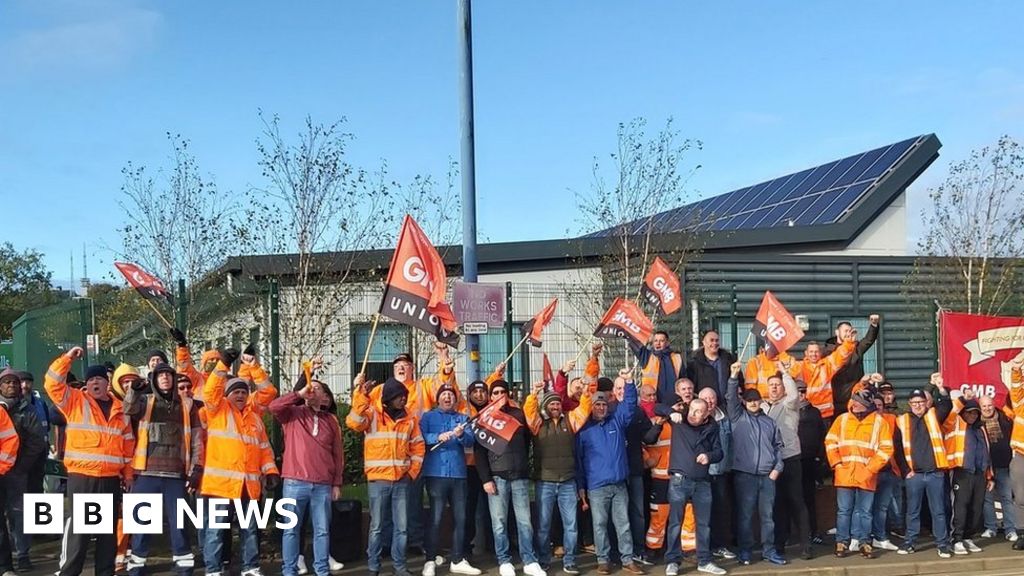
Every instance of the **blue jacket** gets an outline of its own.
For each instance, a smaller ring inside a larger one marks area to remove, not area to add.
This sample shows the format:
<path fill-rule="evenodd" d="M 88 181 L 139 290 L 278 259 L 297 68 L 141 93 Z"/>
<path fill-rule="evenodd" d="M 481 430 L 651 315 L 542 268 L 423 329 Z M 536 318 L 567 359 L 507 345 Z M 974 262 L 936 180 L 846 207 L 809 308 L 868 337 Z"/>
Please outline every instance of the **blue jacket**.
<path fill-rule="evenodd" d="M 576 435 L 577 486 L 591 490 L 625 481 L 629 474 L 626 431 L 637 409 L 638 393 L 634 382 L 626 382 L 624 400 L 616 406 L 602 422 L 596 422 L 592 417 Z"/>
<path fill-rule="evenodd" d="M 460 478 L 466 478 L 466 469 L 464 448 L 473 445 L 474 439 L 472 431 L 468 425 L 464 426 L 465 430 L 460 438 L 453 438 L 443 444 L 435 450 L 431 450 L 438 442 L 438 438 L 441 433 L 453 431 L 459 423 L 465 424 L 469 421 L 467 415 L 456 412 L 444 412 L 439 408 L 435 408 L 423 414 L 420 424 L 420 430 L 426 445 L 426 452 L 422 472 L 423 477 Z"/>
<path fill-rule="evenodd" d="M 784 467 L 782 454 L 783 444 L 781 434 L 774 420 L 761 409 L 756 413 L 749 412 L 739 398 L 737 389 L 739 384 L 738 379 L 729 379 L 727 409 L 732 425 L 732 470 L 757 475 L 766 475 L 775 470 L 781 473 Z"/>

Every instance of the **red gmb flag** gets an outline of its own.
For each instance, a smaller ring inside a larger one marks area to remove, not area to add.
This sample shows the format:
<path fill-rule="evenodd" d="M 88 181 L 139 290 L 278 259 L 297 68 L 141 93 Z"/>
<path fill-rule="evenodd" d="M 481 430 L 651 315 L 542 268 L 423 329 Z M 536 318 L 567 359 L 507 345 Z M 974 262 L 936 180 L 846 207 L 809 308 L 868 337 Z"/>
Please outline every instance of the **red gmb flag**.
<path fill-rule="evenodd" d="M 390 266 L 380 310 L 382 315 L 434 335 L 438 340 L 452 346 L 457 346 L 459 341 L 456 321 L 450 305 L 444 300 L 447 286 L 446 269 L 442 258 L 413 218 L 406 214 L 399 234 L 398 241 Z"/>
<path fill-rule="evenodd" d="M 527 338 L 528 342 L 535 347 L 540 347 L 542 344 L 542 332 L 553 318 L 558 301 L 555 297 L 549 304 L 530 320 L 523 324 L 521 328 L 521 335 Z"/>
<path fill-rule="evenodd" d="M 593 335 L 600 338 L 614 337 L 627 339 L 640 346 L 645 345 L 652 335 L 654 328 L 651 321 L 638 306 L 631 301 L 619 297 L 614 301 L 596 328 Z"/>
<path fill-rule="evenodd" d="M 752 327 L 751 332 L 757 340 L 759 346 L 771 356 L 787 351 L 804 336 L 804 332 L 799 326 L 795 319 L 783 305 L 770 291 L 766 291 Z"/>
<path fill-rule="evenodd" d="M 553 386 L 554 380 L 554 373 L 547 354 L 542 352 L 542 377 L 545 384 L 545 389 L 548 390 Z"/>
<path fill-rule="evenodd" d="M 682 308 L 682 295 L 679 277 L 672 270 L 660 257 L 656 257 L 649 270 L 644 280 L 642 291 L 644 298 L 651 304 L 658 307 L 665 316 L 670 315 Z"/>
<path fill-rule="evenodd" d="M 479 412 L 475 420 L 474 432 L 479 443 L 499 456 L 504 453 L 513 437 L 520 427 L 519 421 L 502 411 L 502 408 L 508 404 L 508 396 L 504 395 L 498 400 L 492 402 Z"/>
<path fill-rule="evenodd" d="M 158 278 L 144 270 L 141 266 L 133 263 L 121 262 L 115 262 L 114 265 L 124 276 L 130 285 L 144 298 L 150 300 L 164 300 L 173 306 L 174 301 L 173 297 Z"/>
<path fill-rule="evenodd" d="M 988 316 L 943 311 L 940 315 L 940 371 L 947 390 L 962 392 L 970 388 L 979 396 L 983 395 L 992 397 L 997 405 L 1007 404 L 1010 373 L 1009 368 L 1012 360 L 1024 350 L 1024 318 L 1016 317 Z"/>

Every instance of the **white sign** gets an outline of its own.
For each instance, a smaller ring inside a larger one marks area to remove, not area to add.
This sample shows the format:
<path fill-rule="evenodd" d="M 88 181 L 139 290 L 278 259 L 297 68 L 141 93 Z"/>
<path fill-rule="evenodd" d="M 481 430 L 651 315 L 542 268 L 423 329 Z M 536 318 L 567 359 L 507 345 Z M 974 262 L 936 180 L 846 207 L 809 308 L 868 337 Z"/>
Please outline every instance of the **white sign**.
<path fill-rule="evenodd" d="M 488 322 L 467 322 L 462 325 L 464 335 L 465 334 L 477 334 L 475 335 L 486 334 L 488 331 Z"/>
<path fill-rule="evenodd" d="M 99 339 L 98 334 L 90 334 L 86 336 L 86 347 L 89 353 L 93 355 L 99 355 L 100 350 Z"/>

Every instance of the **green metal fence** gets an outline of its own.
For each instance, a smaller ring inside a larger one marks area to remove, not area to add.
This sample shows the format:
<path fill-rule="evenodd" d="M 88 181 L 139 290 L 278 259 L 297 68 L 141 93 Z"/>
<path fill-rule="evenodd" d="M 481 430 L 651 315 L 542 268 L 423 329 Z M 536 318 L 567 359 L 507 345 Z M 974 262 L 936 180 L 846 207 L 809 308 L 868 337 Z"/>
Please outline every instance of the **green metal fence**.
<path fill-rule="evenodd" d="M 42 377 L 50 363 L 61 353 L 75 346 L 86 347 L 87 335 L 94 333 L 93 303 L 91 299 L 83 298 L 76 298 L 27 312 L 15 321 L 13 327 L 13 358 L 11 364 L 15 369 L 31 372 L 41 383 Z M 72 372 L 80 377 L 84 375 L 86 366 L 104 360 L 89 353 L 72 365 Z"/>

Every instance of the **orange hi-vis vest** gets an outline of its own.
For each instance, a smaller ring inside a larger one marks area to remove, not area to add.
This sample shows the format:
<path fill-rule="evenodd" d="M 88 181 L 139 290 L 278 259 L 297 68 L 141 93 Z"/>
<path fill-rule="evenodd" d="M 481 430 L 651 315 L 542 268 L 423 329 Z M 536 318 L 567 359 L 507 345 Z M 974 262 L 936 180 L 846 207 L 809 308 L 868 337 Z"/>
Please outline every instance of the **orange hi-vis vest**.
<path fill-rule="evenodd" d="M 561 418 L 567 418 L 568 427 L 574 435 L 589 421 L 591 409 L 591 399 L 588 393 L 581 396 L 579 405 L 571 411 L 562 414 Z M 526 399 L 523 406 L 524 415 L 531 433 L 535 436 L 539 435 L 543 422 L 539 400 L 537 394 L 529 394 Z"/>
<path fill-rule="evenodd" d="M 1009 390 L 1010 400 L 1014 415 L 1010 443 L 1012 450 L 1016 453 L 1024 455 L 1024 375 L 1021 370 L 1014 370 L 1007 365 L 1002 374 L 1002 380 Z"/>
<path fill-rule="evenodd" d="M 768 393 L 767 385 L 768 379 L 779 372 L 776 362 L 779 361 L 786 365 L 793 361 L 792 357 L 785 353 L 779 353 L 775 359 L 769 359 L 763 350 L 749 360 L 744 372 L 744 384 L 745 388 L 757 388 L 762 397 L 767 397 Z"/>
<path fill-rule="evenodd" d="M 197 397 L 202 397 L 202 389 L 209 375 L 197 369 L 195 365 L 188 347 L 176 346 L 175 357 L 178 373 L 186 375 L 193 385 L 193 394 Z M 207 350 L 201 355 L 200 367 L 206 366 L 207 362 L 220 357 L 216 350 Z"/>
<path fill-rule="evenodd" d="M 875 490 L 878 473 L 888 464 L 894 453 L 891 430 L 883 417 L 875 411 L 861 419 L 848 412 L 841 415 L 833 423 L 826 437 L 826 450 L 829 463 L 835 470 L 835 479 L 834 483 L 836 487 L 856 488 L 871 491 Z"/>
<path fill-rule="evenodd" d="M 15 464 L 20 446 L 20 440 L 17 434 L 12 421 L 9 416 L 6 409 L 0 408 L 0 476 L 6 474 Z"/>
<path fill-rule="evenodd" d="M 878 412 L 880 414 L 888 425 L 894 436 L 894 432 L 898 427 L 896 415 L 885 412 Z M 890 459 L 890 468 L 893 474 L 898 477 L 902 476 L 895 457 Z M 895 438 L 893 438 L 894 442 Z"/>
<path fill-rule="evenodd" d="M 968 425 L 959 415 L 963 405 L 962 400 L 958 398 L 953 401 L 954 406 L 952 411 L 943 424 L 943 429 L 945 433 L 944 442 L 950 468 L 963 467 L 966 454 L 966 430 Z M 989 447 L 989 441 L 987 431 L 982 426 L 987 450 Z M 991 464 L 985 472 L 990 480 L 993 476 Z"/>
<path fill-rule="evenodd" d="M 138 422 L 137 435 L 134 458 L 132 465 L 135 471 L 142 471 L 147 469 L 147 465 L 149 434 L 149 427 L 152 417 L 152 413 L 156 400 L 156 396 L 151 394 L 147 400 L 146 410 L 143 416 Z M 183 474 L 187 476 L 192 469 L 192 442 L 190 410 L 192 406 L 192 399 L 182 398 L 183 426 L 183 439 L 182 454 L 184 466 Z"/>
<path fill-rule="evenodd" d="M 425 443 L 420 431 L 418 418 L 407 409 L 404 416 L 396 420 L 392 419 L 384 410 L 380 391 L 374 400 L 357 387 L 354 394 L 352 407 L 346 419 L 346 425 L 352 430 L 365 433 L 364 444 L 364 469 L 368 481 L 398 481 L 407 475 L 412 479 L 417 479 L 421 470 L 425 453 Z"/>
<path fill-rule="evenodd" d="M 105 417 L 98 403 L 82 390 L 72 388 L 66 385 L 66 376 L 73 361 L 69 356 L 61 355 L 51 364 L 46 373 L 44 387 L 50 398 L 67 420 L 64 460 L 68 473 L 94 477 L 117 477 L 128 478 L 132 474 L 131 457 L 134 451 L 134 437 L 130 420 L 123 412 L 123 404 L 113 396 L 109 417 Z"/>
<path fill-rule="evenodd" d="M 658 356 L 651 354 L 646 365 L 643 367 L 641 375 L 641 385 L 647 385 L 657 389 L 658 385 L 661 362 Z M 676 379 L 685 377 L 685 373 L 682 372 L 683 364 L 683 358 L 681 354 L 677 352 L 671 352 L 670 357 L 676 373 Z M 588 362 L 588 367 L 587 374 L 589 375 L 590 371 Z"/>
<path fill-rule="evenodd" d="M 270 448 L 262 418 L 265 407 L 278 393 L 265 377 L 265 373 L 259 368 L 249 370 L 264 382 L 255 393 L 250 394 L 246 406 L 240 411 L 225 397 L 225 386 L 229 379 L 228 367 L 219 360 L 215 371 L 208 378 L 203 389 L 203 397 L 207 419 L 207 442 L 204 468 L 200 492 L 201 496 L 236 499 L 241 498 L 244 492 L 250 499 L 258 499 L 261 494 L 261 480 L 264 475 L 279 473 L 272 460 L 268 464 L 266 455 Z"/>
<path fill-rule="evenodd" d="M 935 460 L 936 468 L 944 471 L 950 467 L 947 456 L 943 433 L 937 419 L 934 407 L 930 408 L 923 416 L 926 427 L 928 431 Z M 897 418 L 897 425 L 901 433 L 905 459 L 910 470 L 914 469 L 913 463 L 911 437 L 912 432 L 911 418 L 915 416 L 911 412 L 907 412 Z"/>
<path fill-rule="evenodd" d="M 792 377 L 803 381 L 807 385 L 806 395 L 807 401 L 821 412 L 823 419 L 834 415 L 833 393 L 831 383 L 833 377 L 847 362 L 855 350 L 855 342 L 843 342 L 830 354 L 821 358 L 817 363 L 812 363 L 805 359 L 794 363 L 789 371 Z"/>
<path fill-rule="evenodd" d="M 652 479 L 669 480 L 669 471 L 671 440 L 671 424 L 666 422 L 663 426 L 656 443 L 652 445 L 647 445 L 646 448 L 649 457 L 656 460 L 651 470 Z"/>

